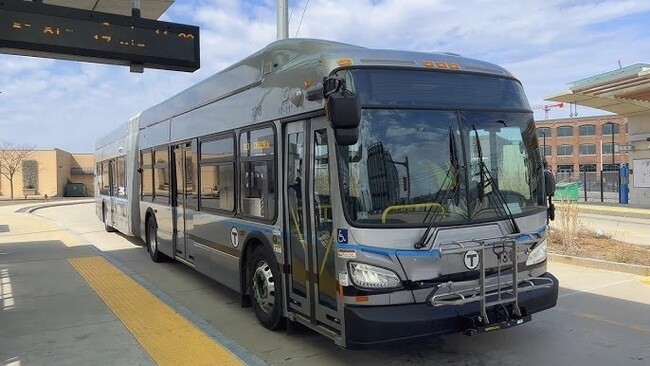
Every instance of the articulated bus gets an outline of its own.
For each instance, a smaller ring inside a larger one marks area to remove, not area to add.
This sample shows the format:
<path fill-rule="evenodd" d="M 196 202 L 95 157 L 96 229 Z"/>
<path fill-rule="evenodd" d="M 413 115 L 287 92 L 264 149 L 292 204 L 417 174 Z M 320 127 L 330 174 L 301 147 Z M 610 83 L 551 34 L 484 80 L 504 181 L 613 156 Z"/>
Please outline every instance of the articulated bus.
<path fill-rule="evenodd" d="M 176 259 L 241 294 L 241 306 L 252 306 L 260 323 L 271 331 L 297 322 L 320 333 L 344 347 L 363 347 L 461 332 L 469 335 L 503 329 L 530 321 L 532 314 L 556 306 L 559 282 L 546 268 L 549 210 L 546 200 L 543 170 L 532 113 L 520 82 L 502 67 L 452 54 L 378 50 L 328 41 L 293 39 L 279 41 L 138 115 L 96 143 L 96 213 L 107 229 L 142 238 L 153 262 Z"/>

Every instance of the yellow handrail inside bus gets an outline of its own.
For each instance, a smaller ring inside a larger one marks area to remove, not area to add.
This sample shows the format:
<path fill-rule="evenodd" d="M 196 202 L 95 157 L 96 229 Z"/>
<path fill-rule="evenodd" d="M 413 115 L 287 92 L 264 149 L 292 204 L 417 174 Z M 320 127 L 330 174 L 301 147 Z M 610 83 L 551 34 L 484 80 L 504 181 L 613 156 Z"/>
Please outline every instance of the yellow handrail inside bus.
<path fill-rule="evenodd" d="M 327 263 L 329 251 L 330 251 L 333 240 L 334 234 L 332 233 L 330 233 L 330 235 L 327 246 L 325 254 L 323 258 L 323 263 L 322 261 L 321 267 L 319 271 L 319 279 L 323 272 L 326 262 Z"/>
<path fill-rule="evenodd" d="M 294 226 L 296 230 L 298 238 L 301 243 L 303 242 L 303 238 L 301 230 L 298 219 L 297 218 L 295 210 L 291 209 L 290 211 L 294 224 Z"/>
<path fill-rule="evenodd" d="M 388 215 L 391 211 L 403 211 L 412 210 L 414 211 L 436 207 L 437 208 L 433 211 L 434 215 L 440 209 L 443 215 L 445 215 L 445 211 L 443 206 L 438 203 L 431 202 L 429 203 L 423 203 L 400 205 L 396 205 L 390 206 L 385 209 L 382 214 L 382 223 L 385 223 Z"/>

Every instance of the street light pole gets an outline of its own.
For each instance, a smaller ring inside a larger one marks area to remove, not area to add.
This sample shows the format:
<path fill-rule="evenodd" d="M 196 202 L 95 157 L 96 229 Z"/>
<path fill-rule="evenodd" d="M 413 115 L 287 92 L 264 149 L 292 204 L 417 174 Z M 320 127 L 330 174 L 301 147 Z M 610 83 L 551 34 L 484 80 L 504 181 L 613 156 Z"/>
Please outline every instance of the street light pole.
<path fill-rule="evenodd" d="M 545 132 L 542 131 L 543 139 L 543 160 L 546 161 L 546 136 Z"/>
<path fill-rule="evenodd" d="M 612 143 L 612 169 L 614 169 L 615 165 L 615 160 L 614 135 L 614 130 L 613 126 L 615 125 L 611 122 L 610 123 L 611 127 Z"/>

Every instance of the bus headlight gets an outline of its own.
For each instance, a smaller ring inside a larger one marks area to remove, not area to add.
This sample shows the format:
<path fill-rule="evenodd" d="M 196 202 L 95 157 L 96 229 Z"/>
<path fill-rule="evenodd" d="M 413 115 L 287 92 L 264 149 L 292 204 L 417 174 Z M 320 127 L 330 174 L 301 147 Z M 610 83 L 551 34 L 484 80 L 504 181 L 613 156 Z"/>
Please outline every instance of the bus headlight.
<path fill-rule="evenodd" d="M 546 260 L 548 251 L 547 250 L 547 240 L 545 239 L 542 243 L 537 246 L 529 255 L 527 260 L 526 263 L 527 266 L 531 266 L 539 263 L 545 260 Z"/>
<path fill-rule="evenodd" d="M 397 274 L 390 270 L 366 264 L 354 262 L 349 262 L 350 277 L 354 285 L 365 288 L 380 289 L 388 289 L 401 287 L 401 282 Z"/>

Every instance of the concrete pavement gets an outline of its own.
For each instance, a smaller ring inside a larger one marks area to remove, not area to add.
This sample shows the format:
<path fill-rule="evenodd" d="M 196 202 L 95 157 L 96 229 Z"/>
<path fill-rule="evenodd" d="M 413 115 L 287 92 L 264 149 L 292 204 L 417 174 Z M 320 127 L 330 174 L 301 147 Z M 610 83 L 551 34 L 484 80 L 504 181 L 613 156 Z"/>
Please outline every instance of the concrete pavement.
<path fill-rule="evenodd" d="M 211 365 L 238 365 L 244 363 L 263 364 L 249 353 L 240 358 L 221 344 L 223 340 L 210 334 L 210 329 L 197 326 L 177 308 L 160 300 L 154 288 L 150 291 L 135 281 L 126 273 L 103 258 L 101 252 L 87 242 L 77 233 L 73 233 L 50 220 L 27 213 L 25 204 L 0 207 L 0 222 L 3 229 L 0 236 L 0 362 L 10 365 L 47 364 L 58 365 L 182 365 L 190 364 Z M 137 247 L 128 242 L 120 247 Z"/>
<path fill-rule="evenodd" d="M 0 361 L 6 364 L 24 365 L 29 364 L 78 364 L 150 365 L 155 364 L 125 327 L 104 304 L 73 267 L 68 264 L 68 259 L 97 255 L 96 250 L 54 223 L 32 215 L 14 213 L 20 206 L 13 205 L 0 207 L 0 223 L 4 229 L 0 234 L 0 275 L 2 283 L 0 298 Z"/>
<path fill-rule="evenodd" d="M 154 360 L 135 339 L 132 332 L 93 291 L 87 281 L 69 264 L 68 259 L 101 255 L 131 278 L 140 278 L 149 284 L 144 288 L 166 302 L 179 304 L 177 313 L 196 324 L 202 322 L 206 329 L 215 329 L 234 345 L 251 351 L 257 358 L 274 365 L 391 365 L 414 364 L 484 365 L 645 365 L 650 357 L 650 279 L 627 274 L 549 263 L 549 269 L 561 280 L 560 299 L 557 307 L 533 316 L 533 321 L 522 326 L 470 338 L 460 335 L 372 350 L 354 351 L 343 350 L 324 337 L 300 327 L 292 333 L 268 331 L 258 324 L 250 308 L 240 309 L 237 294 L 177 262 L 153 264 L 139 241 L 117 234 L 104 232 L 91 204 L 40 209 L 31 215 L 13 213 L 17 208 L 0 207 L 0 225 L 7 226 L 0 236 L 0 264 L 3 281 L 0 317 L 0 360 L 6 363 L 83 365 L 90 364 L 152 364 Z"/>

